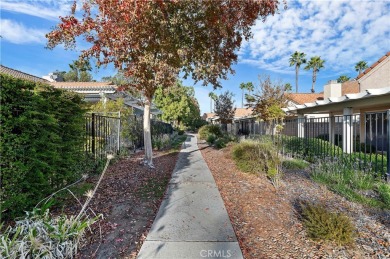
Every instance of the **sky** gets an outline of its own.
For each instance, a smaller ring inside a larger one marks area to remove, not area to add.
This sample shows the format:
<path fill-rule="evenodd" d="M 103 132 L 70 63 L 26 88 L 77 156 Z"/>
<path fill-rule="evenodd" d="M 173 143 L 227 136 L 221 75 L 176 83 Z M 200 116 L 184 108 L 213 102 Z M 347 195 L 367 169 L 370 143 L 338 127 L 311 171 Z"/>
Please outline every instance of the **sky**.
<path fill-rule="evenodd" d="M 291 83 L 295 92 L 295 68 L 289 66 L 289 58 L 293 52 L 298 51 L 306 53 L 307 57 L 318 56 L 325 60 L 324 68 L 319 71 L 315 87 L 316 92 L 323 92 L 323 86 L 330 80 L 335 80 L 341 75 L 346 75 L 352 78 L 356 78 L 355 64 L 363 59 L 370 66 L 390 50 L 390 0 L 373 1 L 359 0 L 287 0 L 287 10 L 280 6 L 279 12 L 273 16 L 269 16 L 265 22 L 259 20 L 252 28 L 253 38 L 243 44 L 241 49 L 237 50 L 238 61 L 233 67 L 235 74 L 229 76 L 228 80 L 221 81 L 222 88 L 215 91 L 216 95 L 228 90 L 234 94 L 236 108 L 242 107 L 240 83 L 252 81 L 256 88 L 259 82 L 258 76 L 270 75 L 273 80 L 281 80 L 285 83 Z M 78 58 L 78 50 L 86 46 L 84 42 L 79 42 L 76 50 L 71 51 L 59 46 L 52 50 L 45 48 L 47 41 L 44 35 L 51 31 L 59 21 L 59 16 L 64 16 L 70 13 L 72 1 L 62 0 L 31 1 L 1 0 L 0 35 L 0 46 L 1 50 L 0 61 L 2 65 L 41 77 L 56 70 L 65 71 L 69 70 L 69 64 Z M 210 112 L 210 101 L 208 94 L 214 89 L 210 86 L 204 87 L 189 80 L 184 80 L 184 85 L 194 86 L 196 97 L 200 105 L 201 113 Z M 299 92 L 310 92 L 312 80 L 312 71 L 306 71 L 301 67 L 299 77 Z M 102 77 L 113 75 L 117 72 L 111 65 L 105 68 L 93 69 L 92 73 L 95 80 L 99 81 Z"/>

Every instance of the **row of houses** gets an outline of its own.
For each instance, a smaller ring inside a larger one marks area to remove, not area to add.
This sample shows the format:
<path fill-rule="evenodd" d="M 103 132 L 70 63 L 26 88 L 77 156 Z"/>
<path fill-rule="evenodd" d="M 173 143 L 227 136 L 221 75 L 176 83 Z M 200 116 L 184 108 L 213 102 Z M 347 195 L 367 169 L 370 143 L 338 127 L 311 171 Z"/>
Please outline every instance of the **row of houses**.
<path fill-rule="evenodd" d="M 119 90 L 118 86 L 117 86 L 111 82 L 58 82 L 54 80 L 49 76 L 39 77 L 17 70 L 1 65 L 0 66 L 0 73 L 6 74 L 14 77 L 26 80 L 48 84 L 52 86 L 57 89 L 75 92 L 83 95 L 85 101 L 89 103 L 95 103 L 100 101 L 115 100 L 119 98 L 123 98 L 125 105 L 132 108 L 134 114 L 138 116 L 142 116 L 144 109 L 142 105 L 142 100 L 141 100 L 130 95 L 127 92 Z M 151 112 L 152 119 L 161 114 L 161 111 L 154 106 L 156 105 L 152 105 Z"/>
<path fill-rule="evenodd" d="M 347 153 L 353 152 L 353 141 L 368 142 L 379 147 L 383 151 L 388 151 L 390 147 L 389 127 L 390 101 L 390 50 L 376 62 L 359 75 L 356 79 L 343 83 L 338 83 L 334 80 L 329 81 L 324 87 L 323 91 L 319 93 L 289 93 L 287 107 L 283 108 L 286 114 L 284 134 L 302 137 L 314 137 L 327 135 L 330 142 L 336 143 L 335 136 L 343 135 L 343 151 Z M 232 124 L 226 127 L 231 132 L 237 134 L 262 134 L 263 128 L 262 122 L 258 121 L 257 116 L 253 115 L 251 108 L 237 108 Z M 218 123 L 218 117 L 213 113 L 204 113 L 203 118 L 211 123 Z"/>

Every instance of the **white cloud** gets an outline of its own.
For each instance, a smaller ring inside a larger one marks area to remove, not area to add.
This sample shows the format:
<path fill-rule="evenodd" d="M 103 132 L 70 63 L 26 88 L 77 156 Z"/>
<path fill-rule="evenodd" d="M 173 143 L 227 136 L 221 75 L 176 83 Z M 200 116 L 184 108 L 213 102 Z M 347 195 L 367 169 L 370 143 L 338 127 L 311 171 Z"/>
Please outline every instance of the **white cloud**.
<path fill-rule="evenodd" d="M 258 21 L 253 28 L 254 37 L 240 50 L 239 62 L 253 65 L 260 68 L 274 72 L 287 74 L 294 73 L 294 68 L 290 67 L 288 60 L 293 51 L 303 51 L 309 57 L 317 55 L 326 60 L 325 70 L 332 73 L 336 73 L 350 69 L 360 60 L 366 60 L 369 64 L 375 61 L 390 50 L 390 1 L 364 1 L 342 0 L 332 1 L 328 0 L 316 1 L 299 0 L 288 2 L 288 10 L 281 10 L 279 14 L 268 18 L 265 23 Z"/>
<path fill-rule="evenodd" d="M 36 43 L 45 44 L 46 40 L 45 38 L 46 30 L 36 29 L 26 27 L 22 24 L 11 20 L 5 19 L 0 19 L 0 34 L 4 40 L 17 44 Z"/>
<path fill-rule="evenodd" d="M 18 13 L 25 14 L 32 16 L 39 17 L 48 20 L 58 20 L 58 17 L 67 15 L 70 11 L 70 7 L 73 1 L 60 0 L 56 1 L 30 1 L 6 0 L 2 0 L 0 4 L 2 10 Z"/>

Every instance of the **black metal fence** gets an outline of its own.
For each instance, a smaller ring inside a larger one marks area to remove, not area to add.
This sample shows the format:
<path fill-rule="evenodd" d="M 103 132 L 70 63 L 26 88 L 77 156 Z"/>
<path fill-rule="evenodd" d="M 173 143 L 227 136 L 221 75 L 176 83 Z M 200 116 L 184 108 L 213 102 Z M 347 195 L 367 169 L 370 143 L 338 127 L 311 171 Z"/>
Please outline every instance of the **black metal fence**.
<path fill-rule="evenodd" d="M 346 163 L 350 163 L 362 170 L 367 170 L 372 171 L 384 178 L 390 179 L 390 110 L 383 112 L 368 113 L 353 115 L 347 115 L 313 118 L 308 117 L 288 119 L 283 122 L 282 129 L 278 135 L 276 132 L 277 128 L 274 123 L 257 122 L 253 120 L 247 120 L 231 125 L 225 126 L 229 133 L 245 135 L 248 137 L 274 141 L 280 147 L 283 154 L 296 157 L 300 157 L 307 160 L 312 161 L 325 158 L 334 159 L 341 159 Z"/>
<path fill-rule="evenodd" d="M 121 119 L 117 117 L 102 115 L 95 113 L 85 114 L 85 128 L 86 132 L 85 137 L 85 151 L 88 153 L 93 154 L 94 158 L 103 158 L 109 153 L 116 154 L 120 152 L 121 130 Z"/>
<path fill-rule="evenodd" d="M 119 154 L 124 149 L 134 150 L 143 148 L 144 144 L 143 125 L 143 117 L 133 115 L 125 118 L 117 116 L 109 116 L 96 113 L 89 113 L 85 115 L 85 128 L 86 132 L 85 137 L 85 152 L 92 154 L 95 159 L 100 159 L 105 158 L 108 153 Z M 173 134 L 173 128 L 171 124 L 151 119 L 151 132 L 152 136 L 159 136 L 165 134 Z"/>

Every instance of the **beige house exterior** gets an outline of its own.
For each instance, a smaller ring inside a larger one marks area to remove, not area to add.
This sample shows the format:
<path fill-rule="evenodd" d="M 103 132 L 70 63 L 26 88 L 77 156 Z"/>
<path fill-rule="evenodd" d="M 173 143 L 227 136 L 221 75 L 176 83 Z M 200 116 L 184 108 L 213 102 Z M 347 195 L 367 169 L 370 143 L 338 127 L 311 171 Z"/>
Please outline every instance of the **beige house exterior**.
<path fill-rule="evenodd" d="M 370 89 L 375 89 L 389 87 L 390 85 L 390 50 L 382 57 L 357 77 L 360 87 L 360 92 Z"/>
<path fill-rule="evenodd" d="M 360 141 L 364 141 L 366 134 L 366 128 L 365 123 L 367 114 L 379 112 L 390 114 L 390 51 L 357 77 L 357 81 L 360 91 L 356 93 L 356 86 L 350 86 L 347 92 L 342 89 L 340 92 L 341 85 L 336 82 L 332 81 L 328 83 L 324 90 L 324 96 L 323 100 L 318 100 L 314 102 L 284 108 L 284 111 L 290 116 L 298 117 L 298 136 L 303 137 L 305 133 L 304 130 L 304 124 L 307 119 L 307 115 L 314 114 L 327 114 L 327 117 L 332 118 L 336 115 L 343 115 L 343 134 L 345 140 L 343 144 L 343 151 L 347 153 L 352 153 L 349 135 L 354 134 L 351 129 L 351 116 L 356 115 L 360 116 L 360 127 L 359 131 Z M 329 133 L 334 134 L 335 123 L 335 119 L 329 119 Z M 389 118 L 387 118 L 384 123 L 388 123 Z M 386 126 L 388 132 L 390 127 Z M 346 93 L 350 91 L 353 93 Z"/>

